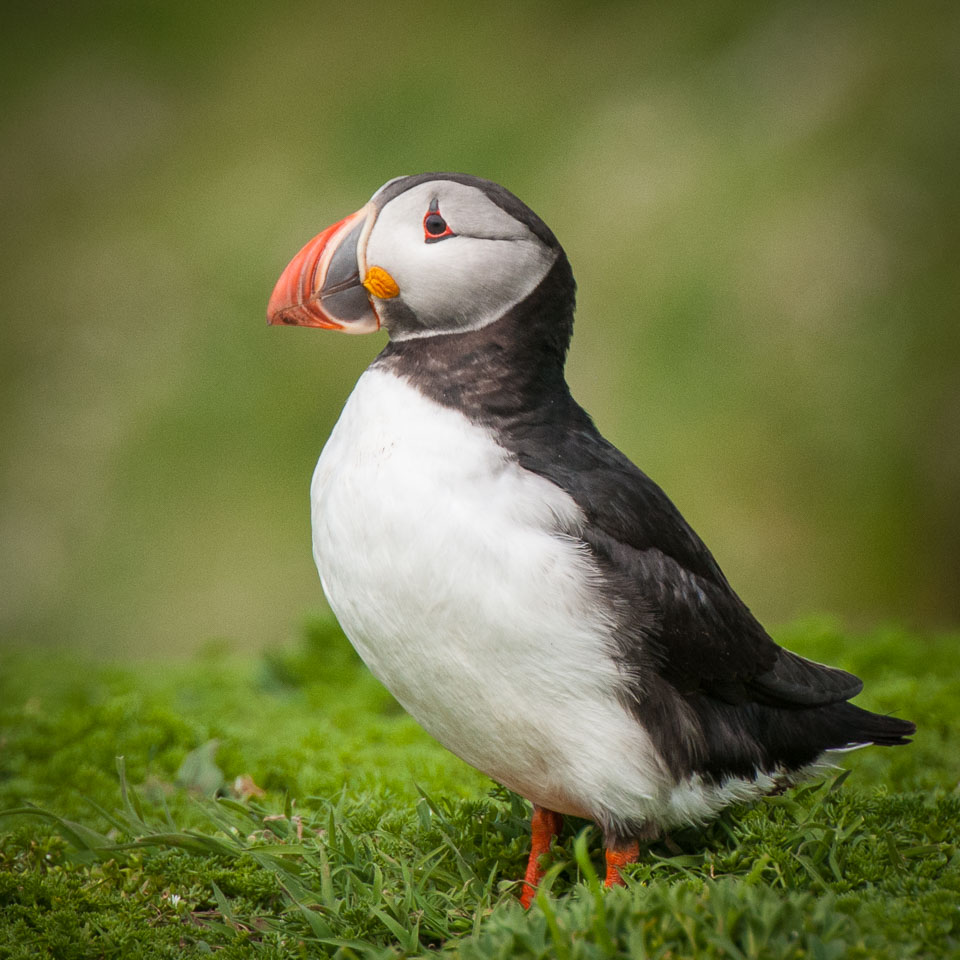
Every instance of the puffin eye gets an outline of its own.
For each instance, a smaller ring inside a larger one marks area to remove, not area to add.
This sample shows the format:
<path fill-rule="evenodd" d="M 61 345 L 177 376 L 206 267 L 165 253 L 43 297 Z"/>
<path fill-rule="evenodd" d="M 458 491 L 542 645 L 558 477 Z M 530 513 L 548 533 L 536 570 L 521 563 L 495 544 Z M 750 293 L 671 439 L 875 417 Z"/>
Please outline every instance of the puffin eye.
<path fill-rule="evenodd" d="M 426 214 L 423 222 L 425 242 L 435 242 L 450 236 L 454 235 L 449 226 L 437 209 L 430 209 Z"/>

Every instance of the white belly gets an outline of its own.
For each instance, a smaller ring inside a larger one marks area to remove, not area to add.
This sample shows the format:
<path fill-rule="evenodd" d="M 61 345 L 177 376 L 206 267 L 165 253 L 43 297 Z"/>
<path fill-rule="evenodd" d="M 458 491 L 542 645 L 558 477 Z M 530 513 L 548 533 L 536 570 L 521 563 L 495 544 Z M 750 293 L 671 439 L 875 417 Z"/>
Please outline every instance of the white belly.
<path fill-rule="evenodd" d="M 360 378 L 319 460 L 312 483 L 313 548 L 323 587 L 339 622 L 369 668 L 426 730 L 465 761 L 535 802 L 561 812 L 602 819 L 606 811 L 622 817 L 663 816 L 674 789 L 647 736 L 616 699 L 618 669 L 608 653 L 609 624 L 595 590 L 597 572 L 590 555 L 574 535 L 583 518 L 574 500 L 552 483 L 517 466 L 487 432 L 453 410 L 438 405 L 392 374 L 371 369 Z"/>

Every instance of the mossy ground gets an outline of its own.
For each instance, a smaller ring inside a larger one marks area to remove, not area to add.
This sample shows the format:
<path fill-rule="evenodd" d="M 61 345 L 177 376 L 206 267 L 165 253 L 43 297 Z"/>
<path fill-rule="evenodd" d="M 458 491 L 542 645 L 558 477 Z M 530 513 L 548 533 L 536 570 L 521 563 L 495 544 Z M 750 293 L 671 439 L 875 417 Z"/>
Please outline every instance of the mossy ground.
<path fill-rule="evenodd" d="M 0 809 L 14 811 L 0 820 L 0 958 L 189 957 L 216 951 L 221 957 L 418 956 L 441 951 L 470 960 L 482 958 L 697 957 L 882 958 L 960 956 L 959 735 L 956 636 L 913 636 L 898 630 L 851 638 L 822 623 L 799 624 L 777 637 L 796 651 L 855 670 L 868 683 L 860 704 L 915 719 L 921 730 L 909 748 L 858 750 L 822 778 L 749 808 L 734 808 L 707 828 L 678 831 L 631 870 L 627 888 L 604 891 L 598 886 L 599 838 L 584 822 L 569 822 L 553 853 L 554 866 L 534 908 L 525 914 L 514 899 L 528 841 L 525 804 L 452 757 L 425 735 L 364 670 L 334 625 L 317 620 L 296 650 L 241 660 L 215 648 L 183 665 L 93 666 L 58 657 L 5 654 L 0 662 Z"/>

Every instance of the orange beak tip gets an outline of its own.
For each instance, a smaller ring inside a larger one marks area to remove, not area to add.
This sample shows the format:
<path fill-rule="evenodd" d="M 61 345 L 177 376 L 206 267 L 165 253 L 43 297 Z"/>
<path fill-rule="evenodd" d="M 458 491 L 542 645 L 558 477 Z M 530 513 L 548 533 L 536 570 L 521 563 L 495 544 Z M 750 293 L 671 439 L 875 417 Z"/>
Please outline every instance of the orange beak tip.
<path fill-rule="evenodd" d="M 356 247 L 361 232 L 370 215 L 369 205 L 324 230 L 303 246 L 284 269 L 271 294 L 266 311 L 268 325 L 303 326 L 355 333 L 364 333 L 379 329 L 379 319 L 366 290 L 361 288 Z"/>

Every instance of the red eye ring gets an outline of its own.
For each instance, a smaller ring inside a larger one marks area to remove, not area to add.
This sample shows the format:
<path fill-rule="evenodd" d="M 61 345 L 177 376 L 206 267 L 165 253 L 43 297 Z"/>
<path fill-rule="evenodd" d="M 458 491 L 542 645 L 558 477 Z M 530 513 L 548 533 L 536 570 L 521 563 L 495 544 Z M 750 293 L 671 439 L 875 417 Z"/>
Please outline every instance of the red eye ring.
<path fill-rule="evenodd" d="M 438 209 L 429 209 L 425 215 L 423 221 L 423 225 L 425 242 L 436 242 L 450 236 L 454 235 L 448 224 L 440 214 Z"/>

